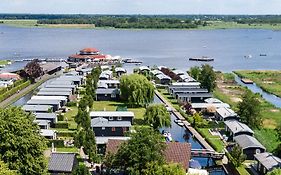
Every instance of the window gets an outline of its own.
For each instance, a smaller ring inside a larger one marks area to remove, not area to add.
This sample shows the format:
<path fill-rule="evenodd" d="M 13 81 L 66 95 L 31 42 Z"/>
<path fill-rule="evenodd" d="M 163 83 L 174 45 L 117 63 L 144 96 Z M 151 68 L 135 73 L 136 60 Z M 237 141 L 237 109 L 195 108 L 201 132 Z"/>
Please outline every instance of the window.
<path fill-rule="evenodd" d="M 117 120 L 120 120 L 118 121 L 122 120 L 122 117 L 118 117 Z"/>
<path fill-rule="evenodd" d="M 109 120 L 113 120 L 113 117 L 109 117 Z"/>
<path fill-rule="evenodd" d="M 127 131 L 127 128 L 125 127 L 121 128 L 123 129 L 123 133 Z"/>
<path fill-rule="evenodd" d="M 115 132 L 116 131 L 115 127 L 112 127 L 112 132 Z"/>
<path fill-rule="evenodd" d="M 105 130 L 105 127 L 102 127 L 102 130 Z"/>

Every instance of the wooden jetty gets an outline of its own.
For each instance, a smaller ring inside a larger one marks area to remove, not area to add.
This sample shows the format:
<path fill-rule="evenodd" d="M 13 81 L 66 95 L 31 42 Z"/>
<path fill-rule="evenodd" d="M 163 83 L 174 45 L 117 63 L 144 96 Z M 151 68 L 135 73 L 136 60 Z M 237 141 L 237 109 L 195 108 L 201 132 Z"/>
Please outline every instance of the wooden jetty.
<path fill-rule="evenodd" d="M 252 84 L 255 83 L 251 80 L 246 78 L 242 78 L 241 81 L 245 84 Z"/>
<path fill-rule="evenodd" d="M 207 62 L 214 61 L 214 58 L 209 58 L 211 57 L 202 56 L 204 57 L 193 57 L 189 58 L 189 61 L 198 61 Z"/>

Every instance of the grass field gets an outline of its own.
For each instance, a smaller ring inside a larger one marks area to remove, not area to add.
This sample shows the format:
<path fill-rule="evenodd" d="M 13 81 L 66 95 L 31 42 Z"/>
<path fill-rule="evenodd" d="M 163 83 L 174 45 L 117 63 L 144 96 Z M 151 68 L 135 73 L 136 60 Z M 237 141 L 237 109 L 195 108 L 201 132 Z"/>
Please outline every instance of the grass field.
<path fill-rule="evenodd" d="M 281 97 L 281 71 L 268 71 L 270 70 L 262 71 L 254 71 L 246 70 L 244 71 L 235 71 L 235 73 L 241 77 L 250 79 L 253 81 L 260 87 L 265 91 L 278 96 Z"/>
<path fill-rule="evenodd" d="M 78 149 L 75 147 L 65 147 L 63 148 L 56 148 L 56 151 L 59 152 L 65 152 L 74 153 L 78 153 Z"/>
<path fill-rule="evenodd" d="M 68 122 L 69 124 L 69 128 L 73 129 L 76 128 L 77 128 L 77 124 L 74 120 L 74 118 L 77 114 L 78 112 L 78 108 L 76 107 L 69 107 L 70 111 L 69 109 L 64 115 L 64 120 Z"/>
<path fill-rule="evenodd" d="M 10 61 L 8 60 L 0 60 L 0 65 L 4 66 L 10 63 Z"/>
<path fill-rule="evenodd" d="M 198 128 L 198 129 L 200 133 L 209 143 L 217 152 L 223 152 L 223 150 L 225 146 L 223 142 L 222 141 L 219 136 L 215 136 L 210 134 L 209 129 L 212 129 L 210 128 Z"/>

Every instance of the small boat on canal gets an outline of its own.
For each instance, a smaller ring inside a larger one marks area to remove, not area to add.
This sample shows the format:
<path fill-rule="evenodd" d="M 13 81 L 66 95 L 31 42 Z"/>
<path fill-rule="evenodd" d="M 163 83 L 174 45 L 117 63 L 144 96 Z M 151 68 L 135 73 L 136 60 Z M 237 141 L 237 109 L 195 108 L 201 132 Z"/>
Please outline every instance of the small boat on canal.
<path fill-rule="evenodd" d="M 183 124 L 182 120 L 178 119 L 175 119 L 174 122 L 178 125 L 182 127 L 184 126 L 184 122 Z"/>
<path fill-rule="evenodd" d="M 166 142 L 172 142 L 173 140 L 170 132 L 164 131 L 163 129 L 162 134 L 165 138 Z"/>

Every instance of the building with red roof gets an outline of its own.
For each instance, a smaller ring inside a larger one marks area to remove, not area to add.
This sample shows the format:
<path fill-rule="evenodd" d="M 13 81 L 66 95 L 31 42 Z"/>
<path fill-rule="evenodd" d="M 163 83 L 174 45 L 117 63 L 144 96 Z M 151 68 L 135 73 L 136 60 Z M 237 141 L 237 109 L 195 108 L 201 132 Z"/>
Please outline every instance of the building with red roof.
<path fill-rule="evenodd" d="M 104 61 L 106 58 L 106 56 L 102 54 L 100 54 L 99 50 L 98 50 L 95 48 L 85 48 L 81 50 L 80 51 L 78 54 L 71 55 L 68 57 L 68 61 L 71 62 L 97 62 Z"/>

